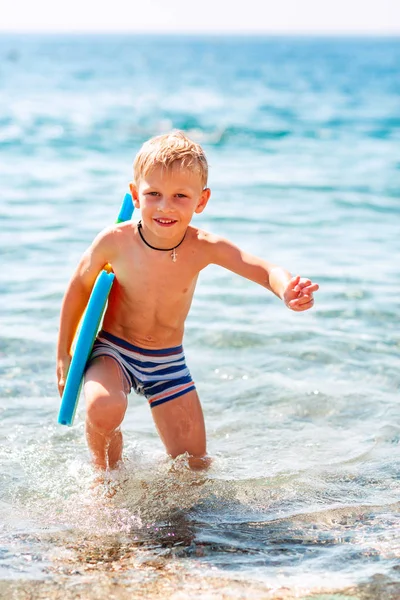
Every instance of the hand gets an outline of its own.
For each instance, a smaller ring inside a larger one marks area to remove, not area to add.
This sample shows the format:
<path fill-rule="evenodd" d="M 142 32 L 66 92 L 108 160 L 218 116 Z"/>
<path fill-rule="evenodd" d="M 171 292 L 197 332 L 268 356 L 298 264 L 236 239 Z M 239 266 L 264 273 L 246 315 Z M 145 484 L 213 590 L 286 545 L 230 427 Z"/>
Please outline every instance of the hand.
<path fill-rule="evenodd" d="M 289 309 L 296 311 L 304 311 L 310 309 L 314 304 L 313 292 L 317 291 L 319 288 L 319 284 L 313 284 L 308 278 L 301 278 L 297 276 L 290 279 L 283 294 L 283 301 Z"/>
<path fill-rule="evenodd" d="M 58 389 L 60 397 L 62 397 L 65 385 L 67 375 L 71 360 L 71 356 L 69 355 L 57 361 L 57 381 Z"/>

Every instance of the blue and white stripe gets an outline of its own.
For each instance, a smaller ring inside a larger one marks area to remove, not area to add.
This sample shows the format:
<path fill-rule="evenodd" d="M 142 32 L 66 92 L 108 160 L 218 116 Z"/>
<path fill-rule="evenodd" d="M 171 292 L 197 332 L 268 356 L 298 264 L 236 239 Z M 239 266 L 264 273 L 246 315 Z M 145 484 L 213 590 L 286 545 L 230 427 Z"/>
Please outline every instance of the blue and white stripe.
<path fill-rule="evenodd" d="M 195 389 L 189 370 L 186 365 L 183 347 L 179 346 L 165 349 L 145 349 L 136 346 L 103 330 L 98 333 L 89 361 L 102 356 L 110 356 L 119 364 L 127 380 L 137 393 L 144 393 L 152 408 Z"/>

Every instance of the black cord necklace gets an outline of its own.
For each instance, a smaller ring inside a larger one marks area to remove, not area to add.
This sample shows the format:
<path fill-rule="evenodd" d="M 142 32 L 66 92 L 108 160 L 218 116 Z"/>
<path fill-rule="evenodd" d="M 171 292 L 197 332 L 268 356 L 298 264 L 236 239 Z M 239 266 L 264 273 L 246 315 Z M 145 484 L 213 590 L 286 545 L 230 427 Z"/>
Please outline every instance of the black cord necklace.
<path fill-rule="evenodd" d="M 145 245 L 154 250 L 167 252 L 171 252 L 171 257 L 173 262 L 176 262 L 177 258 L 176 249 L 177 248 L 182 244 L 186 236 L 187 230 L 186 231 L 182 239 L 177 245 L 172 248 L 165 249 L 163 248 L 158 248 L 151 245 L 147 242 L 143 235 L 142 230 L 142 224 L 140 220 L 137 225 L 139 234 L 142 240 L 145 244 Z"/>

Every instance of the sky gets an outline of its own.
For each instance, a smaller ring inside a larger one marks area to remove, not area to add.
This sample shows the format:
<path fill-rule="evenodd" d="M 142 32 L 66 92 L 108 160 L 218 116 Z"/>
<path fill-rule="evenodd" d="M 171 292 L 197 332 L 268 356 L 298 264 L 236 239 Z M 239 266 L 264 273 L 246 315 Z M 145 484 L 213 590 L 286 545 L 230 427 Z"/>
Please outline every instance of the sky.
<path fill-rule="evenodd" d="M 400 0 L 242 0 L 143 0 L 107 0 L 103 3 L 98 0 L 68 0 L 59 2 L 55 0 L 1 0 L 0 32 L 99 32 L 226 33 L 247 33 L 354 34 L 382 34 L 387 35 L 400 34 Z"/>

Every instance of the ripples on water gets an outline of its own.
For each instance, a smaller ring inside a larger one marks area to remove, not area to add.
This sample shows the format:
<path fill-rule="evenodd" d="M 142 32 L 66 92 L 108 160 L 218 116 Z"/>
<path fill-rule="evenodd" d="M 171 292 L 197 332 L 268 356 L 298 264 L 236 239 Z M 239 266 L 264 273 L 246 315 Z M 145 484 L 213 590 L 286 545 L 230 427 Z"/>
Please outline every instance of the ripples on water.
<path fill-rule="evenodd" d="M 1 497 L 0 596 L 27 591 L 54 597 L 135 597 L 135 593 L 155 597 L 274 597 L 311 597 L 321 590 L 342 590 L 341 598 L 397 598 L 399 593 L 398 477 L 400 432 L 397 401 L 399 382 L 398 227 L 400 182 L 398 101 L 400 45 L 398 40 L 325 40 L 114 37 L 4 37 L 0 38 L 1 255 L 3 264 L 0 346 L 0 483 Z M 54 352 L 60 302 L 73 266 L 96 232 L 113 220 L 130 177 L 133 156 L 146 137 L 174 127 L 186 130 L 205 146 L 210 164 L 212 200 L 197 224 L 229 237 L 244 248 L 313 278 L 321 284 L 315 311 L 300 316 L 290 313 L 264 290 L 212 267 L 202 274 L 186 331 L 186 354 L 203 401 L 213 465 L 207 475 L 189 472 L 184 456 L 172 463 L 165 458 L 146 407 L 135 395 L 126 422 L 126 462 L 123 471 L 102 488 L 94 488 L 83 434 L 83 405 L 72 430 L 55 425 L 58 406 L 54 376 Z"/>

